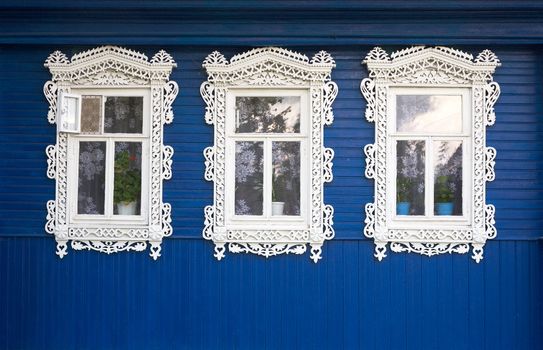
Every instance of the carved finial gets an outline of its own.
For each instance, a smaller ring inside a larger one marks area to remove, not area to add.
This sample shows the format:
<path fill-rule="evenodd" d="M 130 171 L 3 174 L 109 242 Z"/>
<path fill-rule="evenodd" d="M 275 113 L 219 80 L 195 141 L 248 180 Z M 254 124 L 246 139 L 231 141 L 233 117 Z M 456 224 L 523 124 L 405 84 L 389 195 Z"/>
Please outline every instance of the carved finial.
<path fill-rule="evenodd" d="M 475 63 L 484 64 L 491 64 L 500 65 L 500 61 L 496 55 L 491 51 L 487 49 L 486 49 L 479 53 L 475 59 Z"/>
<path fill-rule="evenodd" d="M 313 64 L 330 64 L 334 65 L 335 63 L 334 59 L 332 57 L 328 52 L 324 51 L 321 51 L 316 54 L 315 54 L 311 60 L 312 65 Z"/>
<path fill-rule="evenodd" d="M 363 62 L 364 63 L 368 62 L 369 61 L 389 61 L 389 57 L 386 51 L 379 47 L 375 47 L 368 53 Z"/>
<path fill-rule="evenodd" d="M 67 56 L 60 51 L 59 52 L 58 50 L 53 52 L 53 53 L 49 55 L 45 62 L 45 66 L 47 67 L 50 65 L 69 64 L 69 60 L 68 60 Z"/>
<path fill-rule="evenodd" d="M 225 58 L 220 52 L 216 51 L 214 51 L 206 57 L 203 63 L 203 66 L 210 65 L 226 65 L 229 63 L 228 62 Z"/>
<path fill-rule="evenodd" d="M 171 55 L 166 52 L 167 51 L 161 50 L 160 50 L 153 56 L 150 62 L 153 64 L 170 64 L 176 66 L 177 66 Z"/>

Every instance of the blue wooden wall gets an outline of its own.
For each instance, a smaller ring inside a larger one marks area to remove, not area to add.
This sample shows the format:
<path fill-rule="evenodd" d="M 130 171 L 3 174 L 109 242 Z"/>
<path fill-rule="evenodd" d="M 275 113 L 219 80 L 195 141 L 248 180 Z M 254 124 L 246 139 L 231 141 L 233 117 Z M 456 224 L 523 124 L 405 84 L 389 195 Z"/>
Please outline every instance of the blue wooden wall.
<path fill-rule="evenodd" d="M 409 34 L 392 25 L 380 40 L 374 32 L 358 32 L 345 26 L 349 19 L 359 27 L 373 24 L 335 14 L 334 29 L 324 25 L 320 33 L 303 20 L 282 18 L 267 37 L 248 34 L 262 30 L 260 23 L 248 20 L 237 26 L 233 14 L 222 22 L 210 24 L 210 32 L 195 27 L 186 37 L 178 26 L 190 27 L 178 8 L 173 20 L 162 19 L 144 35 L 129 19 L 102 18 L 98 28 L 83 17 L 69 18 L 76 34 L 60 27 L 57 21 L 66 13 L 49 8 L 51 19 L 43 19 L 24 6 L 39 6 L 29 1 L 0 14 L 0 88 L 0 325 L 0 349 L 348 349 L 543 349 L 543 241 L 543 50 L 537 45 L 543 36 L 535 14 L 524 13 L 534 21 L 531 35 L 519 24 L 493 35 L 474 29 L 449 7 L 443 10 L 458 22 L 438 29 L 442 36 L 433 38 L 425 20 Z M 496 106 L 497 124 L 488 129 L 488 144 L 498 150 L 495 181 L 487 185 L 487 201 L 497 207 L 498 238 L 486 244 L 484 260 L 478 265 L 467 255 L 447 255 L 430 258 L 417 255 L 392 253 L 380 264 L 373 257 L 373 243 L 362 236 L 363 205 L 372 200 L 373 182 L 364 178 L 363 145 L 373 141 L 374 126 L 363 119 L 365 105 L 358 86 L 367 73 L 360 63 L 373 44 L 382 42 L 389 51 L 422 39 L 429 43 L 443 43 L 474 53 L 490 47 L 503 61 L 495 76 L 503 92 Z M 334 181 L 325 187 L 325 201 L 334 206 L 336 238 L 325 244 L 323 258 L 316 266 L 307 256 L 283 256 L 267 259 L 250 255 L 229 254 L 219 263 L 212 257 L 213 245 L 201 238 L 204 206 L 212 202 L 212 184 L 203 180 L 203 148 L 212 143 L 212 128 L 203 123 L 204 106 L 198 88 L 206 76 L 200 65 L 207 54 L 219 48 L 226 57 L 266 43 L 280 44 L 311 56 L 320 49 L 329 50 L 338 64 L 332 75 L 340 90 L 334 106 L 335 123 L 325 131 L 325 146 L 335 148 Z M 180 65 L 171 76 L 181 87 L 174 105 L 175 123 L 165 127 L 165 143 L 175 147 L 173 180 L 165 182 L 164 199 L 172 204 L 174 235 L 164 241 L 162 257 L 155 262 L 145 253 L 102 254 L 70 251 L 62 261 L 56 257 L 54 239 L 44 232 L 46 201 L 54 197 L 54 182 L 46 178 L 45 146 L 54 142 L 55 128 L 46 121 L 47 105 L 41 89 L 49 75 L 42 62 L 52 50 L 60 49 L 69 55 L 103 43 L 119 44 L 151 54 L 164 47 Z M 23 18 L 35 18 L 37 25 L 24 24 Z M 383 17 L 372 25 L 381 26 L 388 21 Z M 508 22 L 495 15 L 492 23 Z M 128 34 L 129 21 L 137 34 Z M 227 34 L 215 36 L 224 27 Z"/>

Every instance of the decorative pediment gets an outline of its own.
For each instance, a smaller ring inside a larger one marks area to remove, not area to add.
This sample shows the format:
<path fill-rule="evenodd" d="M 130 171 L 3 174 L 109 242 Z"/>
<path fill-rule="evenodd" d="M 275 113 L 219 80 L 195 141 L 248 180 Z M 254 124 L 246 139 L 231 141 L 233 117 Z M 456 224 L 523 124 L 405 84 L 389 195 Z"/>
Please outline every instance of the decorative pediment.
<path fill-rule="evenodd" d="M 377 47 L 368 53 L 363 62 L 367 64 L 370 72 L 370 77 L 378 81 L 396 83 L 423 84 L 450 84 L 483 83 L 491 80 L 495 69 L 500 63 L 496 56 L 489 50 L 485 50 L 479 54 L 475 60 L 471 54 L 455 49 L 444 47 L 432 47 L 417 46 L 393 52 L 390 56 L 381 48 Z"/>
<path fill-rule="evenodd" d="M 242 54 L 233 56 L 229 62 L 220 52 L 215 51 L 206 57 L 203 64 L 209 75 L 209 80 L 216 85 L 226 84 L 231 85 L 265 86 L 304 85 L 309 85 L 313 82 L 325 82 L 330 80 L 330 70 L 336 65 L 331 56 L 324 51 L 317 53 L 311 60 L 305 55 L 292 51 L 275 47 L 268 47 L 254 49 Z"/>
<path fill-rule="evenodd" d="M 172 57 L 162 50 L 157 53 L 149 60 L 146 55 L 132 50 L 114 46 L 103 46 L 74 55 L 70 61 L 61 51 L 56 51 L 49 56 L 44 64 L 50 71 L 55 82 L 64 82 L 76 85 L 121 86 L 134 85 L 144 85 L 154 81 L 163 82 L 167 81 L 173 67 L 177 66 Z"/>

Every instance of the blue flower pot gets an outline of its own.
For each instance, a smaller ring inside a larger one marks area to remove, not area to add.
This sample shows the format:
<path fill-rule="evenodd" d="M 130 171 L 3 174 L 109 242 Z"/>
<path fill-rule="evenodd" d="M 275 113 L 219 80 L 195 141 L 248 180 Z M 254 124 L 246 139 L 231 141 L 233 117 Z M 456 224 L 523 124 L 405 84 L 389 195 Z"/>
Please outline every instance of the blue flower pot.
<path fill-rule="evenodd" d="M 397 215 L 409 215 L 410 207 L 410 203 L 408 202 L 400 202 L 398 203 L 397 204 Z"/>
<path fill-rule="evenodd" d="M 436 207 L 437 215 L 452 215 L 454 206 L 453 203 L 436 203 Z"/>

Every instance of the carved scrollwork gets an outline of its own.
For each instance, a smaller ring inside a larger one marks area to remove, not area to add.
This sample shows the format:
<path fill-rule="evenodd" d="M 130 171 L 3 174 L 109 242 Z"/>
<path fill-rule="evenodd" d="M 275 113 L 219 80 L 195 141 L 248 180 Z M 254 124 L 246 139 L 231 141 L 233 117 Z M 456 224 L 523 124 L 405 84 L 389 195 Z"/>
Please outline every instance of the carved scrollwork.
<path fill-rule="evenodd" d="M 170 124 L 173 120 L 173 111 L 172 106 L 173 102 L 177 96 L 179 91 L 178 84 L 174 81 L 170 81 L 164 85 L 164 101 L 163 103 L 164 117 L 163 119 L 165 124 Z"/>
<path fill-rule="evenodd" d="M 205 104 L 205 123 L 215 125 L 214 145 L 204 150 L 205 173 L 204 178 L 209 181 L 214 181 L 214 205 L 205 207 L 203 237 L 215 243 L 215 257 L 220 261 L 224 256 L 227 245 L 230 252 L 241 253 L 252 253 L 268 257 L 283 254 L 293 253 L 300 254 L 306 251 L 306 244 L 310 243 L 315 248 L 311 258 L 316 261 L 317 246 L 319 254 L 323 241 L 333 238 L 332 220 L 333 208 L 323 204 L 322 184 L 333 180 L 332 169 L 333 150 L 324 147 L 322 141 L 323 125 L 330 125 L 334 119 L 332 104 L 338 92 L 338 87 L 331 79 L 331 71 L 335 64 L 334 60 L 328 53 L 321 51 L 310 60 L 303 54 L 275 47 L 265 47 L 251 50 L 234 56 L 228 61 L 223 55 L 216 51 L 207 56 L 203 63 L 209 78 L 200 86 L 200 92 Z M 292 88 L 307 89 L 310 102 L 310 131 L 309 140 L 311 161 L 308 178 L 310 185 L 308 223 L 309 227 L 276 230 L 273 227 L 247 230 L 243 227 L 229 226 L 226 219 L 227 198 L 225 177 L 227 164 L 226 143 L 226 99 L 230 88 L 242 88 L 247 89 L 252 87 L 265 88 Z"/>
<path fill-rule="evenodd" d="M 49 106 L 47 115 L 47 119 L 50 124 L 54 124 L 56 120 L 56 113 L 57 93 L 58 91 L 57 84 L 51 81 L 47 81 L 44 85 L 43 91 L 46 98 L 49 103 Z"/>
<path fill-rule="evenodd" d="M 500 94 L 500 89 L 499 85 L 495 82 L 491 82 L 485 86 L 486 111 L 486 125 L 491 126 L 495 124 L 496 118 L 494 109 L 494 105 L 496 102 Z"/>
<path fill-rule="evenodd" d="M 171 205 L 162 203 L 162 180 L 171 178 L 173 147 L 163 145 L 163 124 L 173 121 L 172 104 L 179 90 L 176 83 L 167 79 L 176 64 L 171 56 L 164 51 L 160 51 L 149 61 L 146 55 L 135 51 L 113 46 L 103 46 L 76 54 L 70 59 L 60 52 L 55 52 L 48 57 L 45 63 L 53 78 L 44 84 L 44 94 L 49 103 L 48 122 L 55 123 L 57 97 L 60 91 L 70 92 L 75 88 L 102 88 L 107 87 L 148 88 L 151 93 L 150 138 L 150 170 L 148 224 L 144 225 L 138 222 L 119 227 L 118 223 L 105 221 L 101 226 L 71 224 L 70 214 L 68 210 L 69 196 L 73 196 L 68 187 L 68 139 L 78 135 L 57 134 L 57 144 L 46 147 L 47 161 L 47 176 L 56 180 L 56 199 L 47 203 L 48 214 L 45 228 L 46 232 L 54 234 L 57 242 L 57 255 L 62 258 L 66 255 L 69 241 L 74 250 L 93 250 L 109 254 L 114 252 L 131 250 L 138 251 L 146 249 L 146 242 L 151 240 L 151 256 L 156 259 L 160 254 L 160 243 L 163 237 L 171 235 Z"/>
<path fill-rule="evenodd" d="M 369 78 L 366 78 L 362 80 L 360 87 L 362 93 L 366 101 L 366 106 L 365 117 L 368 122 L 375 122 L 375 84 L 373 80 Z"/>
<path fill-rule="evenodd" d="M 333 82 L 329 82 L 324 85 L 323 92 L 323 102 L 324 116 L 323 120 L 325 125 L 332 125 L 334 118 L 334 113 L 333 115 L 332 105 L 338 93 L 338 89 L 337 85 Z"/>
<path fill-rule="evenodd" d="M 485 175 L 486 181 L 493 181 L 495 178 L 495 172 L 494 170 L 496 153 L 497 153 L 495 148 L 491 147 L 486 147 L 485 150 Z"/>
<path fill-rule="evenodd" d="M 262 256 L 268 258 L 274 256 L 282 254 L 302 254 L 306 252 L 306 244 L 292 243 L 249 243 L 233 242 L 228 244 L 229 252 L 236 253 L 250 253 Z"/>
<path fill-rule="evenodd" d="M 213 181 L 214 179 L 214 148 L 215 147 L 211 146 L 205 148 L 203 154 L 204 154 L 205 162 L 205 171 L 204 176 L 205 180 L 209 181 Z"/>
<path fill-rule="evenodd" d="M 81 241 L 75 240 L 70 243 L 73 250 L 92 250 L 97 251 L 103 253 L 110 254 L 119 252 L 124 251 L 143 251 L 146 249 L 147 245 L 145 241 L 99 241 L 91 240 Z"/>
<path fill-rule="evenodd" d="M 56 146 L 54 145 L 50 145 L 46 147 L 47 163 L 47 177 L 53 180 L 56 176 Z"/>
<path fill-rule="evenodd" d="M 367 144 L 364 148 L 364 153 L 366 157 L 365 159 L 366 165 L 365 170 L 365 174 L 366 178 L 371 179 L 375 178 L 375 149 L 374 144 Z"/>
<path fill-rule="evenodd" d="M 494 207 L 485 203 L 485 181 L 492 181 L 495 177 L 494 169 L 496 150 L 485 145 L 485 126 L 495 123 L 494 105 L 500 93 L 499 85 L 491 80 L 496 67 L 501 65 L 493 53 L 485 50 L 474 60 L 471 54 L 455 49 L 444 47 L 427 48 L 420 45 L 395 52 L 389 56 L 380 48 L 373 49 L 363 61 L 368 64 L 369 76 L 361 82 L 361 91 L 367 102 L 366 119 L 371 122 L 376 121 L 376 142 L 365 146 L 364 151 L 366 158 L 365 177 L 375 179 L 375 202 L 366 204 L 366 214 L 364 236 L 375 240 L 375 256 L 379 261 L 386 257 L 387 246 L 389 242 L 393 252 L 412 252 L 430 256 L 446 253 L 468 253 L 470 243 L 473 247 L 473 258 L 478 262 L 482 259 L 484 242 L 497 236 L 494 224 Z M 387 121 L 392 114 L 388 112 L 389 105 L 387 98 L 390 88 L 411 86 L 451 86 L 455 87 L 462 86 L 472 89 L 472 119 L 471 132 L 473 145 L 472 164 L 472 187 L 471 212 L 472 222 L 456 228 L 432 227 L 432 223 L 428 223 L 425 228 L 402 228 L 400 222 L 395 222 L 393 227 L 388 226 L 393 215 L 387 212 L 387 203 L 390 199 L 389 191 L 393 188 L 388 185 L 393 179 L 387 179 L 387 163 L 394 160 L 387 160 L 392 153 L 387 149 L 388 136 Z"/>
<path fill-rule="evenodd" d="M 167 180 L 171 179 L 172 175 L 172 166 L 173 162 L 172 158 L 174 153 L 174 151 L 173 147 L 169 146 L 163 146 L 162 149 L 162 163 L 163 167 L 162 172 L 162 179 Z"/>
<path fill-rule="evenodd" d="M 329 148 L 324 148 L 323 153 L 323 180 L 326 184 L 327 183 L 331 182 L 333 179 L 333 172 L 332 172 L 334 153 L 333 149 Z"/>

